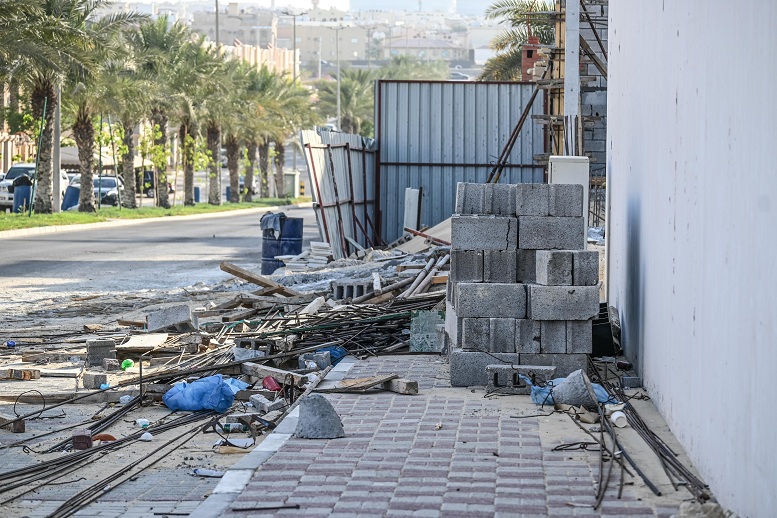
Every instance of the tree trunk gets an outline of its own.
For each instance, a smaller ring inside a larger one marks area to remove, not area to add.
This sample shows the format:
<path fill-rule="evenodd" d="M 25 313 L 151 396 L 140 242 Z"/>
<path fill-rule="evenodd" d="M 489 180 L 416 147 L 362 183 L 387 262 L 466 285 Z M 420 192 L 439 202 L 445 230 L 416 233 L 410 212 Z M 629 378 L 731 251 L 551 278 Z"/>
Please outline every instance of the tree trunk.
<path fill-rule="evenodd" d="M 270 142 L 268 138 L 264 138 L 258 148 L 259 158 L 259 165 L 261 197 L 265 198 L 269 197 L 269 184 L 268 180 L 269 174 L 269 148 Z"/>
<path fill-rule="evenodd" d="M 93 186 L 93 166 L 95 142 L 95 131 L 88 108 L 82 103 L 78 108 L 75 121 L 73 125 L 73 135 L 77 145 L 80 167 L 80 193 L 78 210 L 81 212 L 96 212 L 96 203 Z"/>
<path fill-rule="evenodd" d="M 184 205 L 189 206 L 195 205 L 194 190 L 194 172 L 195 150 L 195 137 L 193 129 L 193 123 L 189 118 L 185 118 L 179 129 L 179 136 L 181 151 L 183 170 L 184 168 Z"/>
<path fill-rule="evenodd" d="M 53 129 L 53 119 L 55 108 L 59 100 L 56 95 L 56 91 L 51 81 L 45 80 L 36 83 L 31 94 L 32 111 L 36 126 L 40 128 L 40 120 L 43 115 L 44 101 L 48 99 L 45 116 L 43 132 L 43 137 L 40 142 L 40 147 L 37 151 L 38 155 L 38 169 L 36 179 L 35 196 L 33 207 L 36 213 L 43 214 L 53 213 L 52 168 Z"/>
<path fill-rule="evenodd" d="M 256 165 L 257 143 L 252 141 L 247 144 L 247 152 L 248 164 L 245 171 L 245 183 L 246 187 L 245 202 L 252 202 L 254 179 L 254 169 Z"/>
<path fill-rule="evenodd" d="M 283 142 L 277 140 L 274 142 L 275 154 L 273 159 L 275 167 L 275 175 L 276 197 L 281 198 L 285 197 L 284 175 L 285 155 L 285 148 Z"/>
<path fill-rule="evenodd" d="M 168 185 L 167 165 L 165 160 L 165 165 L 158 169 L 155 181 L 155 195 L 159 206 L 165 208 L 170 208 Z M 165 111 L 159 108 L 153 108 L 151 119 L 153 125 L 158 126 L 161 134 L 154 142 L 155 145 L 161 145 L 166 151 L 167 139 L 167 128 L 169 118 Z"/>
<path fill-rule="evenodd" d="M 227 164 L 229 172 L 230 182 L 230 196 L 229 201 L 232 203 L 240 203 L 239 178 L 239 154 L 240 148 L 239 141 L 236 135 L 232 134 L 229 134 L 226 139 L 225 144 L 227 160 Z"/>
<path fill-rule="evenodd" d="M 122 175 L 124 182 L 124 191 L 121 197 L 122 206 L 126 208 L 133 209 L 137 208 L 136 195 L 136 177 L 134 169 L 134 142 L 133 137 L 134 123 L 125 118 L 122 123 L 123 133 L 123 144 L 126 148 L 126 152 L 122 154 Z"/>
<path fill-rule="evenodd" d="M 206 135 L 207 147 L 211 154 L 211 162 L 209 166 L 209 182 L 208 203 L 212 205 L 220 205 L 221 195 L 219 187 L 219 176 L 221 172 L 220 141 L 220 128 L 217 124 L 209 123 L 206 129 Z"/>

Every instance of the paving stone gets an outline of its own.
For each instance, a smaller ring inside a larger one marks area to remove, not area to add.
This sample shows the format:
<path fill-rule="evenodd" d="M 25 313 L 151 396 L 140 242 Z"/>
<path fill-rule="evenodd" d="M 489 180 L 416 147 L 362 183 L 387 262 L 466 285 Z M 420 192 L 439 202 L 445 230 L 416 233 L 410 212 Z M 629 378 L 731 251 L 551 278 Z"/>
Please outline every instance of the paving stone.
<path fill-rule="evenodd" d="M 457 250 L 516 250 L 518 239 L 518 228 L 517 219 L 512 217 L 485 215 L 452 215 L 451 220 L 451 237 L 452 249 Z"/>
<path fill-rule="evenodd" d="M 518 249 L 548 250 L 581 250 L 585 248 L 586 238 L 583 218 L 562 217 L 520 216 L 518 220 Z"/>
<path fill-rule="evenodd" d="M 551 286 L 529 285 L 528 290 L 527 317 L 536 320 L 590 320 L 599 314 L 599 291 L 597 286 Z"/>
<path fill-rule="evenodd" d="M 516 195 L 515 190 L 516 186 L 512 184 L 485 184 L 484 193 L 484 205 L 485 213 L 497 215 L 512 216 L 516 215 Z"/>
<path fill-rule="evenodd" d="M 526 318 L 526 286 L 522 284 L 496 283 L 459 283 L 454 289 L 454 306 L 459 317 L 502 318 Z"/>
<path fill-rule="evenodd" d="M 560 217 L 580 217 L 584 216 L 583 207 L 583 186 L 578 184 L 549 184 L 549 215 Z"/>
<path fill-rule="evenodd" d="M 485 250 L 483 258 L 483 281 L 487 283 L 515 283 L 517 279 L 517 252 L 512 250 L 508 251 L 500 250 Z"/>
<path fill-rule="evenodd" d="M 577 250 L 573 252 L 573 284 L 579 286 L 593 286 L 598 284 L 599 280 L 599 256 L 598 251 L 592 250 Z"/>
<path fill-rule="evenodd" d="M 573 251 L 547 250 L 536 250 L 536 283 L 543 285 L 551 285 L 556 286 L 573 284 Z"/>
<path fill-rule="evenodd" d="M 449 284 L 459 282 L 483 282 L 484 278 L 484 250 L 451 250 L 450 263 Z"/>
<path fill-rule="evenodd" d="M 516 215 L 521 216 L 549 216 L 549 188 L 548 184 L 543 184 L 533 183 L 531 184 L 518 184 L 515 186 L 516 198 Z"/>
<path fill-rule="evenodd" d="M 456 197 L 455 213 L 463 215 L 472 215 L 485 214 L 485 184 L 461 182 L 457 184 Z"/>

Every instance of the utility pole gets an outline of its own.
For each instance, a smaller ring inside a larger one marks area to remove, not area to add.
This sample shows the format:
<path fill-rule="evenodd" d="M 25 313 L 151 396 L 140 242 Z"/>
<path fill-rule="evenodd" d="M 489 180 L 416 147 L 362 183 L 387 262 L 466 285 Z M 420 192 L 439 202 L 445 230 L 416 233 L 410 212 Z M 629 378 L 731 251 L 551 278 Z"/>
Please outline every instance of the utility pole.
<path fill-rule="evenodd" d="M 61 182 L 61 150 L 60 146 L 61 134 L 61 86 L 57 84 L 57 101 L 54 115 L 53 138 L 54 143 L 52 152 L 53 170 L 53 213 L 61 212 L 62 201 L 61 196 L 62 189 Z"/>
<path fill-rule="evenodd" d="M 218 172 L 217 177 L 217 181 L 219 192 L 219 205 L 223 205 L 222 194 L 222 182 L 221 159 L 221 133 L 219 130 L 219 143 L 218 145 L 219 149 L 218 156 L 213 158 L 216 162 L 216 168 Z M 216 49 L 217 55 L 220 55 L 219 19 L 219 1 L 215 0 L 215 29 Z"/>

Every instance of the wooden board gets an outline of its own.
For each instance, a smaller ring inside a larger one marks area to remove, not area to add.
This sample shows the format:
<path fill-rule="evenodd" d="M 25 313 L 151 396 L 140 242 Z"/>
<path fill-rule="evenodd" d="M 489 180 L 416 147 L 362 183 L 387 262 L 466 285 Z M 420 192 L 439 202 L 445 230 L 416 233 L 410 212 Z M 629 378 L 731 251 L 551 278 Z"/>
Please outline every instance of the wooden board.
<path fill-rule="evenodd" d="M 266 289 L 260 290 L 262 295 L 268 295 L 272 293 L 280 293 L 287 296 L 297 296 L 301 294 L 289 288 L 284 287 L 268 278 L 251 272 L 247 270 L 227 262 L 220 263 L 220 269 L 232 275 L 262 287 Z"/>
<path fill-rule="evenodd" d="M 334 387 L 316 390 L 319 392 L 335 393 L 339 392 L 354 393 L 362 393 L 372 388 L 389 382 L 394 379 L 399 378 L 399 374 L 388 374 L 390 375 L 375 376 L 371 377 L 343 380 L 336 383 Z"/>

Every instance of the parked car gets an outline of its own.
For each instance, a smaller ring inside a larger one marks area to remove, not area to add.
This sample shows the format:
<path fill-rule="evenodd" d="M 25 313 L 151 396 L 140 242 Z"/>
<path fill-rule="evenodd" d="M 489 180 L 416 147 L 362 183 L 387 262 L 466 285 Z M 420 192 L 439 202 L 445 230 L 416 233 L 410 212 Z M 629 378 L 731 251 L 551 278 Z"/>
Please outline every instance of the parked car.
<path fill-rule="evenodd" d="M 464 81 L 470 80 L 470 76 L 467 74 L 461 72 L 457 72 L 455 71 L 450 73 L 449 77 L 451 80 L 455 80 Z"/>
<path fill-rule="evenodd" d="M 146 197 L 153 198 L 155 195 L 155 191 L 154 172 L 149 170 L 144 170 L 142 184 L 139 179 L 139 175 L 135 176 L 138 178 L 136 185 L 136 192 L 142 192 Z M 168 193 L 173 195 L 175 189 L 172 183 L 168 181 Z"/>
<path fill-rule="evenodd" d="M 245 177 L 241 176 L 239 179 L 239 190 L 242 195 L 247 193 L 245 181 Z M 250 186 L 250 194 L 255 196 L 258 192 L 257 185 L 257 179 L 255 175 L 253 178 L 253 185 Z"/>
<path fill-rule="evenodd" d="M 95 200 L 100 200 L 101 205 L 111 205 L 116 206 L 119 202 L 119 196 L 123 195 L 124 189 L 123 179 L 113 176 L 104 176 L 100 177 L 96 176 L 93 179 L 93 185 Z M 71 185 L 80 187 L 81 176 L 77 174 L 71 182 Z"/>
<path fill-rule="evenodd" d="M 34 180 L 35 176 L 35 163 L 21 163 L 13 166 L 7 171 L 2 181 L 0 181 L 0 209 L 13 208 L 13 181 L 22 175 L 26 175 Z M 68 184 L 68 179 L 65 171 L 60 171 L 60 184 L 62 188 L 62 194 L 64 197 L 64 190 Z"/>

